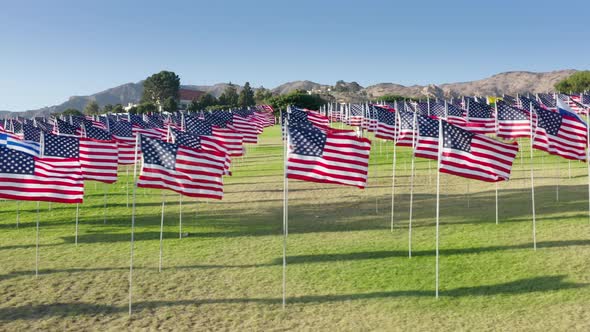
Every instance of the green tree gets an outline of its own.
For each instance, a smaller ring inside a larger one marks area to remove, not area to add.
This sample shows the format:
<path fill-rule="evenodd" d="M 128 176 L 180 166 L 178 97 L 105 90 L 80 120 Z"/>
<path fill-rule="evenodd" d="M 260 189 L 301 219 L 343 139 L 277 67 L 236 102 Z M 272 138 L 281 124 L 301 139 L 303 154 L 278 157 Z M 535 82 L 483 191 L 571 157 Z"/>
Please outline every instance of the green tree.
<path fill-rule="evenodd" d="M 238 101 L 238 105 L 242 107 L 246 107 L 255 105 L 255 103 L 254 92 L 250 86 L 249 82 L 245 82 L 243 89 L 240 91 Z"/>
<path fill-rule="evenodd" d="M 112 113 L 112 111 L 114 107 L 112 104 L 108 104 L 104 106 L 103 105 L 102 113 L 106 114 L 108 113 Z"/>
<path fill-rule="evenodd" d="M 82 112 L 77 109 L 72 108 L 68 108 L 62 112 L 63 115 L 67 115 L 80 116 L 85 115 Z"/>
<path fill-rule="evenodd" d="M 255 91 L 254 98 L 256 103 L 259 104 L 264 104 L 266 99 L 267 100 L 269 99 L 273 96 L 270 90 L 267 89 L 262 86 Z"/>
<path fill-rule="evenodd" d="M 238 106 L 238 102 L 239 96 L 236 87 L 230 82 L 221 95 L 218 100 L 220 105 L 225 105 L 230 107 L 234 107 Z"/>
<path fill-rule="evenodd" d="M 216 97 L 209 93 L 204 93 L 206 94 L 201 95 L 198 102 L 199 102 L 199 109 L 204 109 L 210 106 L 212 106 L 220 103 Z"/>
<path fill-rule="evenodd" d="M 389 102 L 392 103 L 398 101 L 406 101 L 404 100 L 413 101 L 418 101 L 418 99 L 416 98 L 411 97 L 407 97 L 399 95 L 387 94 L 389 95 L 384 95 L 377 98 L 377 101 Z"/>
<path fill-rule="evenodd" d="M 169 98 L 178 99 L 178 95 L 180 87 L 180 78 L 174 72 L 166 71 L 162 71 L 147 77 L 143 84 L 144 89 L 142 98 L 142 102 L 149 102 L 155 105 L 162 105 Z"/>
<path fill-rule="evenodd" d="M 305 91 L 301 90 L 297 90 L 287 94 L 273 97 L 268 99 L 268 103 L 272 106 L 275 111 L 284 110 L 289 106 L 295 106 L 313 110 L 317 110 L 327 102 L 320 95 L 314 94 L 309 94 Z"/>
<path fill-rule="evenodd" d="M 132 107 L 129 111 L 129 113 L 136 114 L 140 114 L 152 112 L 156 112 L 158 109 L 156 105 L 152 103 L 148 102 L 145 102 L 140 104 L 135 107 Z"/>
<path fill-rule="evenodd" d="M 112 111 L 110 112 L 115 113 L 124 113 L 124 109 L 122 105 L 120 104 L 116 104 L 115 106 L 114 104 Z"/>
<path fill-rule="evenodd" d="M 92 100 L 88 102 L 84 109 L 84 114 L 89 115 L 95 115 L 100 114 L 100 109 L 98 103 L 94 100 Z"/>
<path fill-rule="evenodd" d="M 555 89 L 560 92 L 564 93 L 577 92 L 582 92 L 590 90 L 590 71 L 581 71 L 573 74 L 559 82 L 554 85 Z"/>
<path fill-rule="evenodd" d="M 169 97 L 165 99 L 162 105 L 162 110 L 168 112 L 176 112 L 178 109 L 178 105 L 175 98 L 171 97 Z"/>

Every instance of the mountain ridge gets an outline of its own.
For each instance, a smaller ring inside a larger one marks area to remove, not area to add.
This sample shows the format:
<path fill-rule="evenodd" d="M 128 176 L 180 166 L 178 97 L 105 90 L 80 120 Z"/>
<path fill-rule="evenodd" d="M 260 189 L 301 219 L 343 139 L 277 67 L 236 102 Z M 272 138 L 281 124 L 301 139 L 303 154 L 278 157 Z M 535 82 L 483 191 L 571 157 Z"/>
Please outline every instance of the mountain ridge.
<path fill-rule="evenodd" d="M 462 95 L 490 95 L 526 93 L 553 92 L 554 84 L 576 72 L 573 68 L 546 72 L 516 71 L 501 72 L 479 80 L 450 83 L 407 86 L 391 82 L 383 82 L 363 87 L 354 82 L 337 81 L 334 86 L 305 80 L 286 82 L 270 90 L 275 94 L 285 94 L 297 90 L 303 90 L 313 93 L 318 93 L 330 100 L 341 102 L 360 102 L 378 98 L 384 95 L 392 94 L 410 97 L 434 97 L 441 98 L 456 97 Z M 86 96 L 70 96 L 67 101 L 60 104 L 22 112 L 0 111 L 0 116 L 9 114 L 31 117 L 61 112 L 68 108 L 74 108 L 82 110 L 89 101 L 94 100 L 102 107 L 107 104 L 119 104 L 138 103 L 143 92 L 143 80 L 135 83 L 130 82 Z M 213 85 L 180 85 L 185 89 L 204 91 L 218 97 L 229 83 L 218 83 Z M 233 84 L 240 90 L 241 86 Z"/>

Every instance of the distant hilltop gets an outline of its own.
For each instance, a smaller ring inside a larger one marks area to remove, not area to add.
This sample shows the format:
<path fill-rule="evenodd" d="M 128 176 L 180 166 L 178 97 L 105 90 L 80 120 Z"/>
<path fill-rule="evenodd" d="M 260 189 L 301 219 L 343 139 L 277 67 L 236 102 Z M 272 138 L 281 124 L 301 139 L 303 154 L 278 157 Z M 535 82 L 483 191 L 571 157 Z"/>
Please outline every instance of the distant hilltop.
<path fill-rule="evenodd" d="M 569 69 L 549 72 L 541 72 L 515 71 L 500 73 L 484 79 L 469 82 L 449 83 L 437 85 L 432 84 L 423 86 L 419 85 L 406 86 L 393 83 L 381 83 L 364 87 L 355 82 L 338 81 L 333 85 L 327 85 L 305 80 L 288 82 L 271 89 L 273 94 L 286 94 L 296 90 L 303 90 L 321 95 L 327 99 L 340 102 L 362 102 L 390 94 L 411 97 L 432 97 L 445 98 L 466 95 L 489 95 L 537 93 L 554 91 L 554 84 L 576 72 L 578 70 Z M 107 104 L 119 104 L 138 103 L 143 93 L 143 81 L 135 83 L 128 83 L 87 96 L 73 96 L 61 104 L 23 112 L 17 112 L 21 115 L 29 117 L 61 112 L 68 108 L 73 108 L 82 110 L 89 101 L 94 100 L 102 107 Z M 223 82 L 213 85 L 182 85 L 181 89 L 197 90 L 219 97 L 228 84 Z M 10 112 L 8 111 L 0 111 L 0 115 Z"/>

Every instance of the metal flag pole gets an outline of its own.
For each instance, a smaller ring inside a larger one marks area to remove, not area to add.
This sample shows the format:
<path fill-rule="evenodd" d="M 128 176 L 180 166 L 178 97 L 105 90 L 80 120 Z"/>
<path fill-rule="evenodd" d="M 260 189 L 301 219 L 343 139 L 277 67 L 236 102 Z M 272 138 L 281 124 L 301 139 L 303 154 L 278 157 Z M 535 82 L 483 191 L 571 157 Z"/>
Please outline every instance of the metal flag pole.
<path fill-rule="evenodd" d="M 499 223 L 498 203 L 498 182 L 496 182 L 495 185 L 495 217 L 496 225 L 500 224 Z"/>
<path fill-rule="evenodd" d="M 288 119 L 284 119 L 285 134 L 283 142 L 284 146 L 283 152 L 284 156 L 284 176 L 283 174 L 284 181 L 283 204 L 283 258 L 282 281 L 282 306 L 284 310 L 286 306 L 286 274 L 287 264 L 286 257 L 287 247 L 288 225 L 288 182 L 287 171 L 288 149 L 288 141 L 289 137 L 288 130 Z"/>
<path fill-rule="evenodd" d="M 588 220 L 590 224 L 590 120 L 590 109 L 586 112 L 588 112 L 586 116 L 587 136 L 587 151 L 586 160 L 588 175 Z"/>
<path fill-rule="evenodd" d="M 436 258 L 435 275 L 436 273 L 435 282 L 435 297 L 438 298 L 439 296 L 439 223 L 440 201 L 440 169 L 444 135 L 442 130 L 442 121 L 443 120 L 439 119 L 439 137 L 438 146 L 437 169 L 437 179 L 436 202 Z"/>
<path fill-rule="evenodd" d="M 39 235 L 40 225 L 39 207 L 40 203 L 41 202 L 37 201 L 36 218 L 36 249 L 35 270 L 35 276 L 38 277 L 39 273 Z"/>
<path fill-rule="evenodd" d="M 103 212 L 103 224 L 106 224 L 107 216 L 107 200 L 108 184 L 106 183 L 104 183 L 104 192 L 103 203 L 104 207 Z"/>
<path fill-rule="evenodd" d="M 496 225 L 500 224 L 499 223 L 498 203 L 498 182 L 495 182 L 495 217 Z M 496 138 L 498 135 L 498 109 L 497 100 L 494 105 L 495 105 L 495 124 Z"/>
<path fill-rule="evenodd" d="M 534 179 L 534 170 L 533 147 L 533 122 L 532 118 L 533 106 L 531 101 L 530 106 L 530 114 L 529 112 L 530 118 L 530 165 L 531 187 L 531 202 L 532 208 L 533 230 L 533 247 L 536 251 L 536 226 L 535 203 Z"/>
<path fill-rule="evenodd" d="M 76 206 L 76 210 L 75 227 L 75 244 L 77 247 L 78 243 L 78 237 L 79 219 L 79 203 L 77 203 Z"/>
<path fill-rule="evenodd" d="M 16 204 L 16 228 L 19 228 L 20 209 L 20 201 L 17 201 Z"/>
<path fill-rule="evenodd" d="M 179 201 L 179 239 L 182 239 L 182 194 L 180 194 Z"/>
<path fill-rule="evenodd" d="M 126 182 L 125 186 L 126 196 L 126 207 L 129 208 L 129 165 L 127 165 L 125 166 L 126 170 Z M 134 162 L 134 166 L 137 161 L 136 159 Z M 137 145 L 137 142 L 136 143 Z M 135 171 L 135 168 L 134 169 Z"/>
<path fill-rule="evenodd" d="M 393 143 L 393 148 L 392 173 L 391 206 L 391 232 L 393 233 L 394 226 L 394 222 L 395 200 L 395 186 L 396 164 L 396 141 L 392 141 Z M 396 109 L 396 126 L 399 125 L 399 113 Z"/>
<path fill-rule="evenodd" d="M 163 190 L 162 192 L 162 196 L 161 215 L 160 234 L 160 238 L 159 259 L 159 266 L 158 270 L 160 273 L 162 269 L 163 249 L 163 234 L 164 220 L 165 202 L 166 200 L 165 195 Z"/>
<path fill-rule="evenodd" d="M 134 246 L 135 217 L 136 205 L 136 194 L 137 182 L 136 178 L 137 170 L 137 166 L 138 148 L 140 137 L 139 133 L 136 138 L 135 151 L 135 159 L 133 175 L 134 183 L 133 187 L 132 202 L 132 213 L 131 234 L 130 257 L 129 287 L 129 316 L 131 316 L 132 310 L 132 292 L 133 270 Z"/>
<path fill-rule="evenodd" d="M 412 229 L 413 207 L 414 180 L 415 174 L 415 157 L 414 150 L 416 146 L 416 141 L 418 133 L 417 126 L 417 114 L 415 110 L 414 113 L 413 125 L 412 148 L 411 168 L 410 183 L 410 202 L 409 204 L 410 208 L 409 212 L 408 239 L 408 257 L 411 258 L 412 256 Z"/>

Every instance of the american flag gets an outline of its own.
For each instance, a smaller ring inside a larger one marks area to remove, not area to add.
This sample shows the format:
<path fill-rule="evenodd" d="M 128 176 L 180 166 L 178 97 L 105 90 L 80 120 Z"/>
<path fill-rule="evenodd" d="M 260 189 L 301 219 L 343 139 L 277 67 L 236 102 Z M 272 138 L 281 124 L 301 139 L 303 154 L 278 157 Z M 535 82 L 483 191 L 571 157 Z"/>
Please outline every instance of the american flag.
<path fill-rule="evenodd" d="M 586 106 L 590 106 L 590 94 L 588 93 L 584 93 L 580 95 L 580 103 Z"/>
<path fill-rule="evenodd" d="M 545 106 L 546 109 L 556 109 L 556 103 L 555 96 L 554 94 L 546 93 L 539 93 L 538 95 L 537 93 L 537 98 L 541 105 Z"/>
<path fill-rule="evenodd" d="M 416 124 L 417 120 L 417 113 L 405 112 L 401 111 L 395 113 L 398 113 L 398 116 L 399 125 L 398 130 L 398 136 L 396 142 L 396 146 L 413 147 L 414 143 L 414 137 Z"/>
<path fill-rule="evenodd" d="M 361 126 L 363 122 L 364 116 L 364 105 L 360 104 L 351 104 L 350 106 L 350 110 L 346 120 L 346 123 L 351 126 Z"/>
<path fill-rule="evenodd" d="M 223 144 L 220 140 L 212 136 L 201 135 L 201 136 L 195 134 L 183 132 L 172 128 L 171 133 L 171 137 L 173 140 L 173 142 L 183 146 L 195 149 L 200 149 L 211 150 L 216 151 L 221 153 L 225 156 L 224 163 L 225 174 L 231 175 L 230 169 L 231 161 L 229 153 L 227 148 Z"/>
<path fill-rule="evenodd" d="M 576 114 L 580 114 L 584 115 L 588 114 L 588 108 L 579 102 L 580 101 L 580 97 L 578 96 L 574 97 L 573 95 L 559 94 L 558 93 L 558 98 L 562 101 L 568 104 L 568 105 Z"/>
<path fill-rule="evenodd" d="M 580 160 L 585 160 L 586 155 L 585 150 L 587 143 L 587 130 L 585 122 L 573 113 L 561 110 L 557 112 L 541 109 L 537 109 L 537 125 L 534 132 L 533 147 L 551 154 L 560 156 L 567 159 Z"/>
<path fill-rule="evenodd" d="M 173 143 L 168 143 L 141 135 L 140 138 L 143 161 L 141 172 L 138 181 L 138 187 L 172 190 L 185 196 L 222 199 L 223 195 L 223 187 L 222 176 L 224 172 L 224 156 L 220 153 L 213 151 L 193 149 Z"/>
<path fill-rule="evenodd" d="M 494 117 L 493 110 L 489 105 L 469 100 L 467 102 L 467 108 L 466 117 L 467 123 L 463 128 L 472 132 L 480 134 L 491 134 L 495 133 L 496 129 L 496 121 Z"/>
<path fill-rule="evenodd" d="M 230 128 L 235 130 L 243 135 L 243 142 L 246 143 L 254 143 L 254 144 L 258 143 L 258 135 L 261 131 L 261 127 L 259 127 L 257 123 L 253 123 L 253 118 L 245 117 L 238 114 L 233 114 L 232 122 L 233 122 Z"/>
<path fill-rule="evenodd" d="M 518 144 L 515 142 L 509 144 L 497 141 L 483 135 L 473 133 L 443 121 L 442 124 L 442 147 L 440 163 L 440 172 L 488 182 L 497 182 L 509 179 L 514 158 L 518 152 Z"/>
<path fill-rule="evenodd" d="M 213 137 L 224 146 L 232 157 L 242 156 L 244 151 L 243 146 L 243 138 L 242 134 L 227 128 L 220 128 L 211 124 L 206 120 L 199 119 L 194 116 L 185 116 L 186 132 L 192 133 L 200 136 L 204 135 Z"/>
<path fill-rule="evenodd" d="M 531 131 L 529 112 L 512 106 L 502 101 L 496 101 L 497 110 L 498 124 L 497 136 L 506 139 L 510 139 L 522 137 L 530 137 Z"/>
<path fill-rule="evenodd" d="M 432 102 L 431 107 L 430 116 L 433 116 L 437 118 L 441 118 L 452 124 L 460 126 L 466 125 L 467 121 L 464 117 L 464 111 L 458 107 L 445 101 L 446 102 Z"/>
<path fill-rule="evenodd" d="M 134 136 L 132 124 L 126 121 L 116 121 L 112 119 L 109 119 L 108 124 L 111 133 L 117 144 L 118 156 L 118 164 L 126 165 L 130 164 L 134 164 L 136 140 L 136 137 Z"/>
<path fill-rule="evenodd" d="M 23 136 L 24 140 L 32 141 L 36 142 L 40 142 L 40 137 L 42 130 L 29 124 L 23 124 Z"/>
<path fill-rule="evenodd" d="M 378 106 L 374 106 L 377 115 L 378 121 L 377 131 L 376 132 L 375 137 L 388 140 L 395 140 L 397 135 L 397 127 L 396 122 L 397 116 L 397 112 L 383 108 Z"/>
<path fill-rule="evenodd" d="M 5 199 L 54 202 L 63 203 L 82 203 L 84 194 L 84 184 L 78 159 L 42 157 L 36 157 L 25 153 L 0 146 L 0 197 Z"/>
<path fill-rule="evenodd" d="M 314 182 L 329 183 L 353 186 L 364 188 L 367 182 L 370 141 L 365 138 L 359 138 L 348 133 L 336 132 L 324 132 L 318 128 L 289 125 L 288 129 L 290 145 L 287 164 L 287 178 Z"/>
<path fill-rule="evenodd" d="M 435 160 L 439 159 L 438 158 L 439 128 L 439 120 L 420 115 L 417 115 L 417 124 L 418 132 L 414 154 L 417 157 Z"/>
<path fill-rule="evenodd" d="M 318 112 L 305 109 L 301 109 L 294 107 L 290 107 L 289 118 L 289 124 L 294 123 L 292 118 L 297 119 L 301 119 L 305 118 L 315 126 L 321 129 L 326 130 L 330 128 L 330 123 L 328 117 L 322 115 Z"/>
<path fill-rule="evenodd" d="M 70 124 L 66 122 L 59 119 L 55 119 L 54 121 L 54 125 L 53 132 L 55 134 L 66 136 L 80 136 L 81 132 L 80 128 Z"/>

